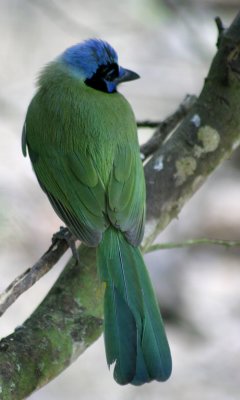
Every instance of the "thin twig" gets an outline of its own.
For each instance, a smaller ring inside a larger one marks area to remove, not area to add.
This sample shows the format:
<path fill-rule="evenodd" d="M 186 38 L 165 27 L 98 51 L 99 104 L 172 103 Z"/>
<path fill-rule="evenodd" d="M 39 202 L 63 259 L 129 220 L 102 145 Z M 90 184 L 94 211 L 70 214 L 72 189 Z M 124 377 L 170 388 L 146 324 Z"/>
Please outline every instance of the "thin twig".
<path fill-rule="evenodd" d="M 137 126 L 140 128 L 155 128 L 162 124 L 164 122 L 162 121 L 154 121 L 148 120 L 145 120 L 141 121 L 137 121 Z"/>
<path fill-rule="evenodd" d="M 218 36 L 216 46 L 217 44 L 217 48 L 219 48 L 220 42 L 223 36 L 226 31 L 226 29 L 223 24 L 222 20 L 218 16 L 215 18 L 215 22 L 218 30 Z"/>
<path fill-rule="evenodd" d="M 221 35 L 226 29 L 224 26 L 222 21 L 218 15 L 215 19 L 215 23 L 216 23 L 219 34 Z"/>
<path fill-rule="evenodd" d="M 13 282 L 7 287 L 5 291 L 0 294 L 0 316 L 2 316 L 7 309 L 15 302 L 18 297 L 32 286 L 53 267 L 67 250 L 69 247 L 68 243 L 63 239 L 55 239 L 52 244 L 49 248 L 43 255 L 32 267 L 28 269 L 22 274 L 15 278 Z"/>
<path fill-rule="evenodd" d="M 149 253 L 155 251 L 165 249 L 182 248 L 187 247 L 191 247 L 197 245 L 215 245 L 222 246 L 228 248 L 236 247 L 240 247 L 240 241 L 236 241 L 228 240 L 216 239 L 201 238 L 197 239 L 192 239 L 181 242 L 173 242 L 154 244 L 148 247 L 145 251 L 145 253 Z"/>
<path fill-rule="evenodd" d="M 157 128 L 153 136 L 145 143 L 141 146 L 140 150 L 142 159 L 145 159 L 156 151 L 162 144 L 167 137 L 186 115 L 192 108 L 196 101 L 196 96 L 191 95 L 187 95 L 174 113 L 161 122 L 158 123 Z M 156 126 L 156 122 L 147 121 L 137 123 L 138 127 L 152 127 Z"/>

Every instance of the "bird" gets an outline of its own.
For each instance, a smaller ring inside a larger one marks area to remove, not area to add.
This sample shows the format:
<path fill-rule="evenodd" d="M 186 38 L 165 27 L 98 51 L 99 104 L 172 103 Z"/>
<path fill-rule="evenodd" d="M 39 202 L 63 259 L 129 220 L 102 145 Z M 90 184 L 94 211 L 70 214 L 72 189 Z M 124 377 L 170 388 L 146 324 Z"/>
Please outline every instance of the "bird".
<path fill-rule="evenodd" d="M 121 385 L 131 384 L 136 386 L 153 381 L 166 381 L 171 374 L 172 367 L 171 354 L 157 300 L 139 247 L 144 234 L 146 199 L 145 181 L 138 140 L 136 120 L 132 108 L 127 100 L 118 90 L 118 84 L 140 78 L 138 74 L 119 65 L 117 53 L 108 42 L 93 38 L 76 44 L 68 48 L 44 67 L 38 77 L 36 92 L 28 107 L 22 134 L 22 150 L 24 156 L 29 155 L 32 166 L 40 186 L 47 196 L 54 210 L 73 235 L 88 247 L 96 247 L 98 275 L 105 288 L 104 299 L 104 337 L 106 356 L 108 367 L 114 366 L 113 377 Z"/>

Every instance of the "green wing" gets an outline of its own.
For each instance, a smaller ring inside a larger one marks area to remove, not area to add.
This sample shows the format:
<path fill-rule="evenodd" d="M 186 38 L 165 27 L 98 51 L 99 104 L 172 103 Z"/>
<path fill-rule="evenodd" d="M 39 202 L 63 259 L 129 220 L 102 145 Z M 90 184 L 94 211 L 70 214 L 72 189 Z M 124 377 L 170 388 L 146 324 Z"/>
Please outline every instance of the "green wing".
<path fill-rule="evenodd" d="M 66 153 L 62 153 L 52 148 L 45 149 L 43 154 L 38 154 L 32 151 L 28 144 L 29 153 L 36 175 L 41 186 L 47 195 L 54 209 L 59 216 L 76 236 L 90 246 L 97 246 L 102 237 L 102 233 L 109 224 L 104 214 L 106 207 L 105 189 L 97 174 L 90 157 L 73 152 Z"/>
<path fill-rule="evenodd" d="M 142 239 L 144 229 L 145 207 L 145 184 L 142 164 L 137 146 L 125 145 L 117 146 L 113 160 L 113 165 L 110 166 L 110 177 L 107 187 L 104 186 L 94 163 L 93 156 L 82 152 L 66 151 L 61 151 L 48 144 L 43 151 L 32 149 L 28 141 L 28 136 L 24 129 L 23 134 L 23 148 L 24 152 L 27 145 L 35 173 L 42 188 L 47 195 L 53 207 L 58 215 L 75 235 L 89 246 L 97 246 L 102 238 L 102 234 L 110 224 L 121 230 L 132 245 L 138 246 Z"/>
<path fill-rule="evenodd" d="M 145 213 L 145 183 L 143 169 L 139 151 L 135 145 L 133 149 L 128 143 L 128 146 L 118 146 L 110 178 L 108 189 L 108 215 L 111 222 L 114 226 L 120 229 L 124 233 L 126 238 L 132 245 L 137 246 L 139 245 L 142 239 L 144 231 Z"/>

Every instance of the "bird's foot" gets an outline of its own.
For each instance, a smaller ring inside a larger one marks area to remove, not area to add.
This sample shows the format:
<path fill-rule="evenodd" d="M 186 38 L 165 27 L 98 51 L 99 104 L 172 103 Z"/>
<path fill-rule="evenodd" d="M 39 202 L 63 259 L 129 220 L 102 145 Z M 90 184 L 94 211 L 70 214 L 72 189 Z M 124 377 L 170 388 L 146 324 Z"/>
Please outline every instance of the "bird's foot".
<path fill-rule="evenodd" d="M 80 265 L 80 261 L 79 254 L 76 247 L 76 238 L 70 231 L 67 227 L 60 226 L 60 230 L 52 235 L 52 243 L 53 243 L 57 240 L 65 240 L 67 243 L 72 252 L 72 255 L 75 260 L 76 265 Z"/>

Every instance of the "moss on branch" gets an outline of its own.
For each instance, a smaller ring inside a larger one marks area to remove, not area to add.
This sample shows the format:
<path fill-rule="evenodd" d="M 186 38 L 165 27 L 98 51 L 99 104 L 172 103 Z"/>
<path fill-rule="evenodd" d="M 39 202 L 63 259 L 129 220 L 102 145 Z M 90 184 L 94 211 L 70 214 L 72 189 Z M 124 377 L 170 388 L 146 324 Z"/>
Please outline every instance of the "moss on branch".
<path fill-rule="evenodd" d="M 96 251 L 81 245 L 79 249 L 80 259 L 80 265 L 76 265 L 74 260 L 70 260 L 49 294 L 32 315 L 23 325 L 17 328 L 15 332 L 0 342 L 0 398 L 4 400 L 15 400 L 22 399 L 51 380 L 70 364 L 90 345 L 98 338 L 102 331 L 103 297 L 103 287 L 100 283 L 96 269 Z"/>

